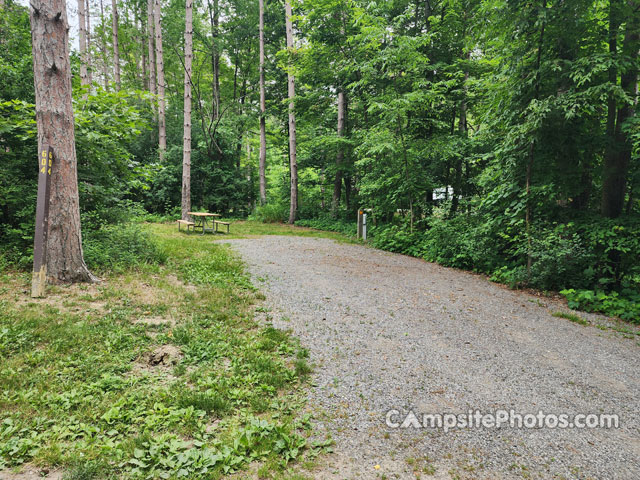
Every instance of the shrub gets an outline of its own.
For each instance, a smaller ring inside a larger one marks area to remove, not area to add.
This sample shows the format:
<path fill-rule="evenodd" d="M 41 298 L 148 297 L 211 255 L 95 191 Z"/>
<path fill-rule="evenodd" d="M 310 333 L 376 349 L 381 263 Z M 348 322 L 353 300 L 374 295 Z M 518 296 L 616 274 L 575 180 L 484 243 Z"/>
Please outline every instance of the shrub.
<path fill-rule="evenodd" d="M 149 234 L 145 232 L 138 224 L 121 224 L 119 225 L 108 225 L 96 230 L 87 230 L 83 235 L 83 244 L 85 261 L 90 269 L 99 270 L 110 270 L 119 272 L 146 264 L 163 263 L 166 258 L 151 239 Z"/>
<path fill-rule="evenodd" d="M 351 221 L 351 222 L 345 220 L 330 218 L 332 217 L 320 217 L 322 218 L 299 220 L 295 222 L 296 225 L 311 228 L 342 233 L 349 236 L 355 236 L 357 233 L 357 226 L 355 222 Z"/>
<path fill-rule="evenodd" d="M 257 206 L 251 217 L 251 219 L 257 220 L 266 223 L 279 223 L 284 221 L 288 218 L 289 212 L 289 206 L 278 203 L 271 203 L 261 206 Z"/>
<path fill-rule="evenodd" d="M 621 293 L 615 292 L 606 293 L 602 291 L 568 289 L 559 292 L 566 297 L 570 308 L 592 312 L 599 312 L 611 316 L 617 317 L 640 324 L 640 292 L 631 288 L 624 288 Z"/>
<path fill-rule="evenodd" d="M 561 225 L 551 229 L 546 229 L 532 239 L 531 246 L 532 265 L 529 279 L 527 283 L 531 286 L 547 290 L 558 290 L 569 287 L 580 288 L 588 288 L 593 282 L 595 273 L 593 268 L 596 258 L 595 252 L 587 250 L 584 240 L 575 233 L 570 233 L 571 225 Z"/>

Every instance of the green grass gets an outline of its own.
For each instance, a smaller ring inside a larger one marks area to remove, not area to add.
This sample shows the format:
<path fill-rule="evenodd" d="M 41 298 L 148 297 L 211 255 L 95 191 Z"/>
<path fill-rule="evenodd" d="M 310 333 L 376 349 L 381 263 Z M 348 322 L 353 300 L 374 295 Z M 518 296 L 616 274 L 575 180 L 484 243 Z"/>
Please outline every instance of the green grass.
<path fill-rule="evenodd" d="M 581 317 L 575 314 L 566 312 L 559 311 L 552 313 L 552 316 L 559 318 L 563 318 L 575 323 L 585 326 L 589 325 L 589 322 L 585 320 Z"/>
<path fill-rule="evenodd" d="M 138 266 L 136 271 L 107 275 L 103 284 L 50 287 L 46 300 L 28 300 L 29 274 L 5 271 L 0 279 L 0 470 L 19 469 L 26 464 L 64 470 L 66 479 L 135 478 L 175 478 L 216 479 L 243 468 L 256 461 L 275 478 L 290 478 L 292 460 L 314 458 L 323 447 L 308 445 L 304 433 L 309 427 L 308 418 L 301 418 L 306 378 L 311 371 L 306 361 L 307 353 L 290 334 L 252 320 L 262 295 L 252 286 L 241 262 L 225 244 L 215 241 L 223 236 L 178 234 L 175 225 L 146 225 L 166 261 L 165 265 Z M 233 222 L 233 236 L 263 234 L 294 234 L 292 227 Z M 151 352 L 165 344 L 178 352 L 172 362 L 153 366 L 148 360 Z M 304 236 L 326 236 L 305 229 Z"/>
<path fill-rule="evenodd" d="M 278 235 L 323 238 L 327 238 L 344 243 L 354 243 L 358 241 L 353 238 L 349 237 L 340 233 L 326 231 L 280 223 L 265 223 L 249 220 L 241 220 L 227 219 L 223 221 L 231 222 L 229 234 L 223 234 L 219 233 L 214 235 L 208 233 L 203 236 L 199 232 L 187 234 L 185 231 L 178 233 L 176 223 L 172 222 L 161 224 L 149 224 L 149 227 L 152 232 L 157 233 L 174 238 L 178 236 L 191 237 L 189 236 L 199 237 L 207 241 L 214 241 L 223 239 L 246 238 L 265 235 Z"/>

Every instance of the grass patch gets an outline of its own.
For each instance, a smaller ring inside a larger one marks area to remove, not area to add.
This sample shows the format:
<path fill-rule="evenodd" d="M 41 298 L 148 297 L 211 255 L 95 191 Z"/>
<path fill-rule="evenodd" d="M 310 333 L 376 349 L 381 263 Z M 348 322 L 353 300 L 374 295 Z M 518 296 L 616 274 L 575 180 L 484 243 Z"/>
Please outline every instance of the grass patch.
<path fill-rule="evenodd" d="M 305 352 L 289 333 L 253 321 L 255 306 L 261 296 L 250 283 L 242 263 L 227 246 L 213 240 L 221 237 L 179 234 L 173 225 L 146 225 L 165 264 L 121 273 L 106 273 L 103 284 L 50 288 L 47 299 L 29 300 L 29 274 L 4 271 L 0 277 L 0 472 L 26 463 L 63 469 L 67 479 L 118 478 L 219 478 L 257 461 L 277 467 L 278 475 L 286 474 L 292 461 L 316 455 L 319 447 L 308 445 L 303 433 L 309 424 L 298 419 L 303 403 L 304 380 L 310 372 Z"/>
<path fill-rule="evenodd" d="M 552 314 L 553 317 L 562 318 L 566 319 L 572 322 L 585 326 L 589 325 L 589 322 L 577 315 L 572 313 L 557 311 Z"/>
<path fill-rule="evenodd" d="M 328 238 L 343 243 L 357 243 L 357 240 L 353 238 L 338 232 L 333 232 L 282 223 L 264 223 L 253 220 L 243 220 L 227 219 L 223 221 L 231 221 L 230 234 L 217 234 L 213 235 L 208 233 L 203 236 L 199 233 L 194 233 L 178 232 L 177 227 L 175 223 L 156 224 L 149 224 L 148 227 L 151 232 L 175 239 L 193 237 L 199 238 L 205 242 L 217 241 L 226 239 L 243 238 L 249 238 L 258 236 L 271 235 L 296 236 L 318 238 Z"/>

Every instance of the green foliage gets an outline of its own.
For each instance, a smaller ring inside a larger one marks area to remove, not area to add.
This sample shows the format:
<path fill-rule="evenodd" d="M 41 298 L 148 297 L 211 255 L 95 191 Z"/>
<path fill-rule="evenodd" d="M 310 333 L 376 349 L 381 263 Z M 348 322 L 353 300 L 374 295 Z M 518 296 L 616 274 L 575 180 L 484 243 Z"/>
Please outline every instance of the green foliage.
<path fill-rule="evenodd" d="M 251 219 L 266 223 L 276 223 L 283 222 L 288 219 L 289 211 L 289 206 L 281 203 L 269 203 L 262 206 L 257 206 L 252 214 Z"/>
<path fill-rule="evenodd" d="M 8 307 L 11 294 L 0 290 L 0 365 L 0 409 L 7 414 L 0 421 L 0 470 L 20 466 L 29 462 L 61 468 L 68 479 L 126 478 L 214 478 L 243 469 L 251 462 L 264 460 L 280 467 L 323 448 L 326 444 L 308 444 L 305 435 L 310 423 L 308 417 L 299 417 L 304 393 L 296 391 L 310 371 L 299 345 L 286 332 L 258 324 L 251 318 L 258 296 L 232 278 L 244 274 L 241 262 L 225 246 L 205 241 L 198 235 L 178 235 L 173 225 L 156 226 L 158 240 L 172 267 L 128 272 L 126 276 L 111 275 L 108 284 L 98 285 L 91 294 L 65 292 L 58 308 L 36 303 Z M 220 273 L 215 283 L 187 284 L 191 269 L 178 267 L 196 256 L 218 258 L 215 264 L 208 265 Z M 172 346 L 180 352 L 174 369 L 145 362 L 158 345 Z M 150 325 L 139 322 L 150 315 L 168 318 L 166 324 Z M 6 281 L 23 282 L 19 276 Z"/>
<path fill-rule="evenodd" d="M 156 264 L 165 262 L 167 257 L 158 248 L 149 234 L 136 224 L 121 223 L 121 224 L 106 225 L 98 229 L 85 229 L 83 237 L 84 258 L 89 268 L 98 271 L 122 272 L 130 268 L 141 267 L 148 264 Z"/>
<path fill-rule="evenodd" d="M 82 99 L 76 100 L 74 105 L 80 203 L 87 230 L 100 227 L 107 223 L 116 223 L 129 220 L 134 206 L 124 198 L 133 192 L 148 189 L 148 183 L 157 169 L 152 165 L 143 166 L 134 160 L 126 146 L 148 126 L 143 113 L 147 107 L 143 105 L 145 96 L 137 92 L 105 92 L 101 90 Z M 14 100 L 0 103 L 0 149 L 5 150 L 0 168 L 0 231 L 3 235 L 1 241 L 10 260 L 24 268 L 31 263 L 37 183 L 37 170 L 32 168 L 37 146 L 34 105 L 23 101 Z M 98 261 L 99 266 L 106 265 L 105 261 Z"/>
<path fill-rule="evenodd" d="M 624 288 L 621 293 L 615 291 L 608 293 L 601 291 L 567 289 L 560 292 L 566 297 L 570 308 L 594 312 L 599 312 L 607 315 L 621 318 L 636 323 L 640 323 L 640 293 L 637 288 Z"/>
<path fill-rule="evenodd" d="M 299 220 L 295 222 L 296 225 L 321 230 L 337 232 L 344 234 L 344 235 L 354 237 L 357 233 L 357 226 L 355 221 L 338 220 L 327 216 L 320 218 Z"/>

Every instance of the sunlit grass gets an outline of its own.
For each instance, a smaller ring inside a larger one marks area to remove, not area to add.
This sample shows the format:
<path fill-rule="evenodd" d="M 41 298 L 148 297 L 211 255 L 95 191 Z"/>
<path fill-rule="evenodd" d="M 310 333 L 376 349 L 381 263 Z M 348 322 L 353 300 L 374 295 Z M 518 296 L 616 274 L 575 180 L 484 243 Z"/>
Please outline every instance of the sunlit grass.
<path fill-rule="evenodd" d="M 117 275 L 107 273 L 101 285 L 51 286 L 45 299 L 29 300 L 29 274 L 6 272 L 0 277 L 0 470 L 27 464 L 64 469 L 66 478 L 156 478 L 186 473 L 191 478 L 218 478 L 261 459 L 276 476 L 287 476 L 288 463 L 309 451 L 296 419 L 303 405 L 302 385 L 310 370 L 305 360 L 306 352 L 288 333 L 252 320 L 262 295 L 251 284 L 240 259 L 219 238 L 299 231 L 289 226 L 261 226 L 253 222 L 234 222 L 231 236 L 178 233 L 175 225 L 146 225 L 166 258 L 165 266 L 151 265 Z M 168 347 L 173 356 L 153 357 L 159 347 Z M 303 231 L 304 235 L 323 236 L 313 231 Z"/>

